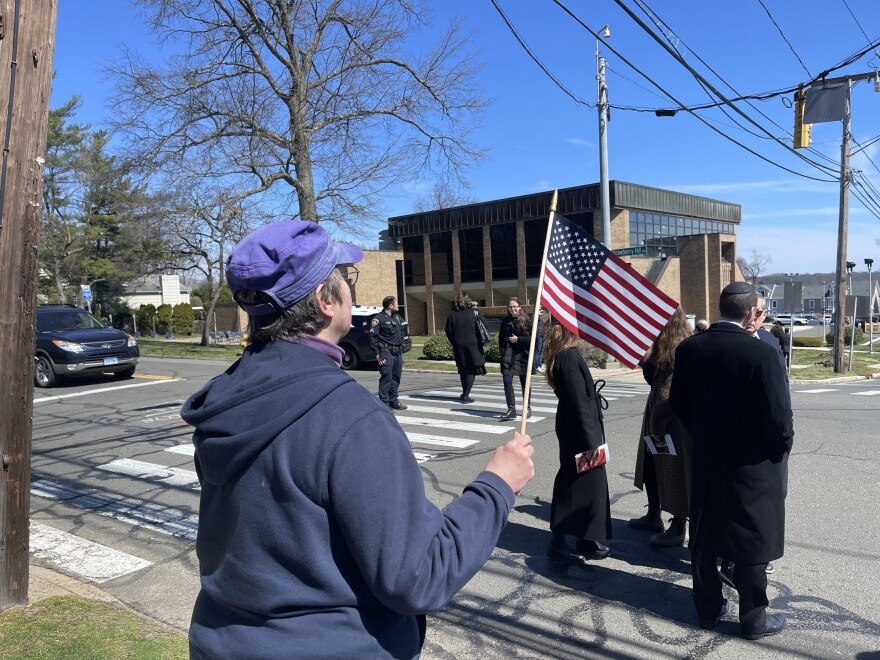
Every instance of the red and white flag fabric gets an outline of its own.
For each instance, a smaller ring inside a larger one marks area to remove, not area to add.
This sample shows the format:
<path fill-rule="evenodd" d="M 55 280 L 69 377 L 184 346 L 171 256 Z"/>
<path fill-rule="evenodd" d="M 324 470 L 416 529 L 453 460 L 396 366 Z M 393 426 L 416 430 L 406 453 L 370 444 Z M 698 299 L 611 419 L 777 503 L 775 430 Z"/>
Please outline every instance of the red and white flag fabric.
<path fill-rule="evenodd" d="M 551 233 L 544 275 L 542 301 L 557 321 L 589 343 L 605 351 L 630 368 L 635 367 L 680 304 L 661 291 L 585 231 L 564 217 L 553 212 L 550 216 Z"/>

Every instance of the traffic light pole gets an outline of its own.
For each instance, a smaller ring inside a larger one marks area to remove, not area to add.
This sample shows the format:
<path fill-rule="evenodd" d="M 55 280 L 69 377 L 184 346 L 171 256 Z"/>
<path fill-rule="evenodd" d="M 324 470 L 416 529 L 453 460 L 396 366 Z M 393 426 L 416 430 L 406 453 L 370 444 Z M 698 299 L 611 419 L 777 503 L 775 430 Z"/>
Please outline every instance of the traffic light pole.
<path fill-rule="evenodd" d="M 850 81 L 845 79 L 846 91 L 845 95 L 841 155 L 840 180 L 840 196 L 836 274 L 836 283 L 838 294 L 835 301 L 835 309 L 833 321 L 834 329 L 834 346 L 833 367 L 835 373 L 842 373 L 844 369 L 844 340 L 845 280 L 847 255 L 846 251 L 847 247 L 850 173 L 850 144 L 849 140 L 850 126 Z M 853 334 L 855 328 L 853 319 Z"/>

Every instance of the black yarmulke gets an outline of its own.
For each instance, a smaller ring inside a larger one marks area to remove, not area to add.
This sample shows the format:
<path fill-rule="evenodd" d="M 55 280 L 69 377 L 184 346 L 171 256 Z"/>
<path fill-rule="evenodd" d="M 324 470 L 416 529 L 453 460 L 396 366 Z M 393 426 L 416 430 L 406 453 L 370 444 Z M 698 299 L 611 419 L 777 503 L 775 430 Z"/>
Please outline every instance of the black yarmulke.
<path fill-rule="evenodd" d="M 754 287 L 750 284 L 746 282 L 735 282 L 725 287 L 721 293 L 721 295 L 730 295 L 747 294 L 755 291 Z"/>

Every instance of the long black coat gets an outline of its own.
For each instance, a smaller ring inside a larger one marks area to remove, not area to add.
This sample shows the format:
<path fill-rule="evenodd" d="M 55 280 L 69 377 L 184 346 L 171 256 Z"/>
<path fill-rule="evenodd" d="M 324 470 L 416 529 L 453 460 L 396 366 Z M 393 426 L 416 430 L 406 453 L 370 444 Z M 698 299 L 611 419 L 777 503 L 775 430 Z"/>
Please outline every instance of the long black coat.
<path fill-rule="evenodd" d="M 473 309 L 463 309 L 451 312 L 447 319 L 445 327 L 445 334 L 452 345 L 454 357 L 459 373 L 468 374 L 485 374 L 485 359 L 482 347 L 477 334 L 476 321 L 478 312 Z"/>
<path fill-rule="evenodd" d="M 499 347 L 502 373 L 509 373 L 522 376 L 526 375 L 529 356 L 531 323 L 527 323 L 525 331 L 521 334 L 515 330 L 515 318 L 509 315 L 502 320 L 499 332 Z M 517 336 L 517 341 L 513 344 L 509 340 L 511 336 Z"/>
<path fill-rule="evenodd" d="M 595 449 L 604 443 L 604 431 L 600 401 L 588 367 L 576 348 L 570 348 L 556 355 L 552 375 L 558 400 L 555 429 L 558 440 L 560 465 L 554 483 L 551 507 L 551 530 L 555 533 L 596 540 L 610 539 L 612 533 L 609 495 L 606 468 L 602 466 L 580 474 L 576 470 L 575 455 L 583 451 Z"/>
<path fill-rule="evenodd" d="M 748 564 L 764 563 L 782 557 L 784 549 L 785 507 L 788 456 L 793 442 L 792 415 L 786 382 L 775 351 L 766 343 L 755 338 L 737 325 L 722 322 L 711 326 L 706 332 L 683 341 L 677 349 L 670 395 L 671 408 L 693 432 L 693 455 L 691 517 L 691 547 L 699 534 L 714 534 L 719 553 L 727 559 Z"/>

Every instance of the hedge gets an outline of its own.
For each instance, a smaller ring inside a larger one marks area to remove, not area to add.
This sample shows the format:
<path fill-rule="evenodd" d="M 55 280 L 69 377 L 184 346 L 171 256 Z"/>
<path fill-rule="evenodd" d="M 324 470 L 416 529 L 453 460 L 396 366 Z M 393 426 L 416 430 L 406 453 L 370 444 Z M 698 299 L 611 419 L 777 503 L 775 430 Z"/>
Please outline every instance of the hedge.
<path fill-rule="evenodd" d="M 795 347 L 819 348 L 823 346 L 823 340 L 819 337 L 794 337 L 791 344 Z"/>
<path fill-rule="evenodd" d="M 855 344 L 861 344 L 864 339 L 864 333 L 861 328 L 857 327 L 855 331 Z M 844 329 L 844 338 L 847 345 L 851 342 L 852 326 L 846 326 Z M 830 346 L 834 344 L 834 334 L 828 333 L 825 338 L 826 345 Z"/>

